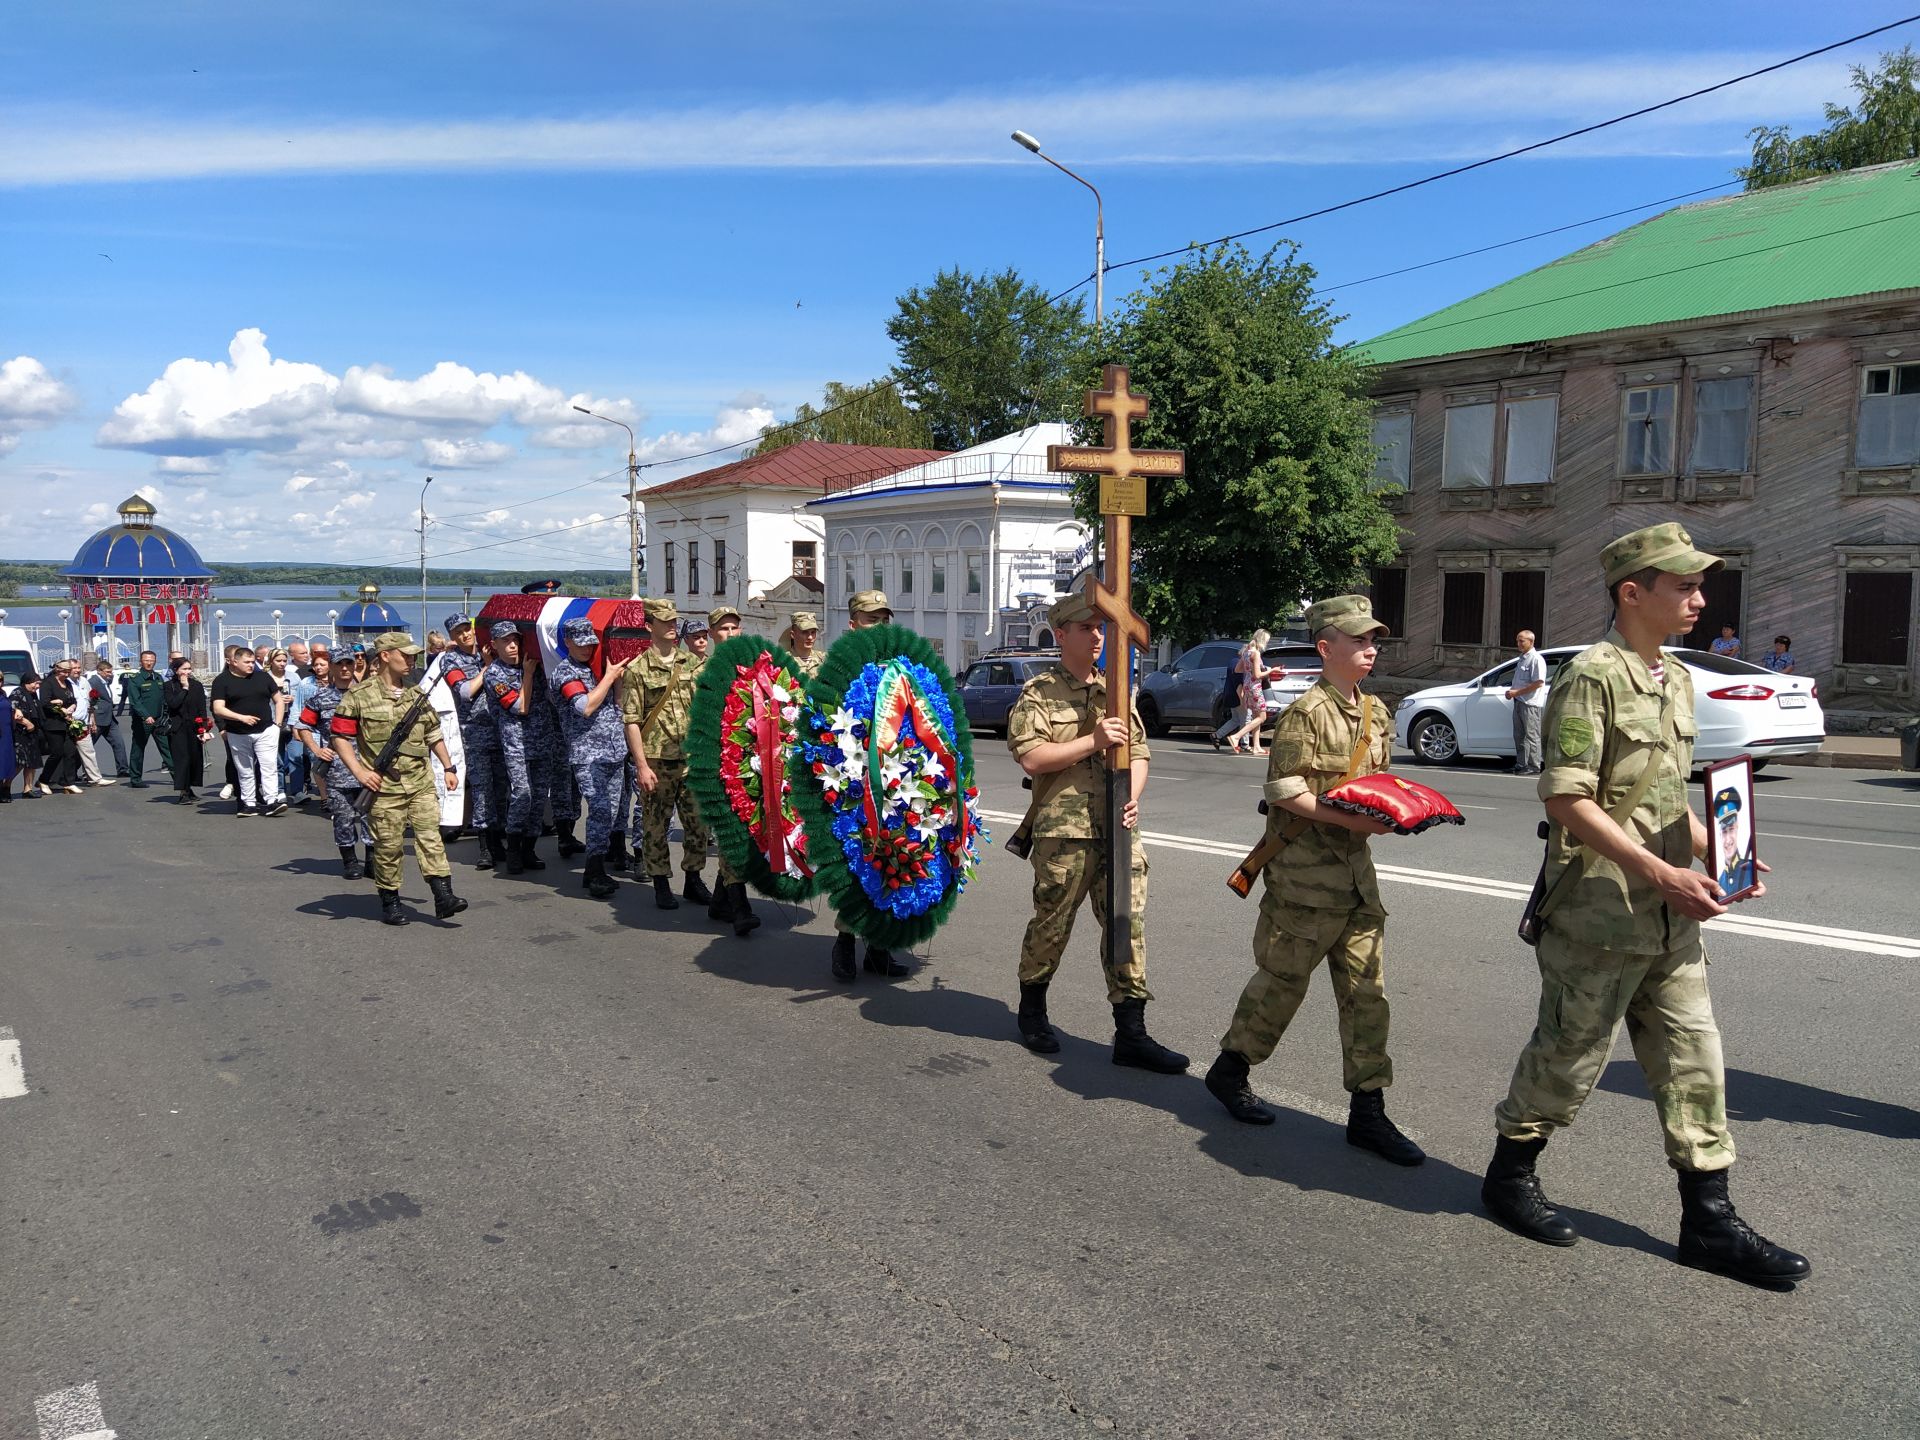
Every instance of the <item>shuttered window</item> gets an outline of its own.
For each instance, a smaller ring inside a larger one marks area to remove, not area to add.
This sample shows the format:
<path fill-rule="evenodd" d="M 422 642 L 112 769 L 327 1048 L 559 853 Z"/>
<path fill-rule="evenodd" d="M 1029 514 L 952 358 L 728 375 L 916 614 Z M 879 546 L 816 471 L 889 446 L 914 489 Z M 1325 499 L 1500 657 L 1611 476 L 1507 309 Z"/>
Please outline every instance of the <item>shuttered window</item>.
<path fill-rule="evenodd" d="M 1441 642 L 1447 644 L 1478 645 L 1484 643 L 1486 596 L 1486 575 L 1482 571 L 1448 572 L 1443 575 L 1443 601 L 1441 631 Z"/>
<path fill-rule="evenodd" d="M 1881 572 L 1848 572 L 1845 581 L 1841 654 L 1843 664 L 1906 666 L 1909 658 L 1914 576 L 1912 572 Z"/>

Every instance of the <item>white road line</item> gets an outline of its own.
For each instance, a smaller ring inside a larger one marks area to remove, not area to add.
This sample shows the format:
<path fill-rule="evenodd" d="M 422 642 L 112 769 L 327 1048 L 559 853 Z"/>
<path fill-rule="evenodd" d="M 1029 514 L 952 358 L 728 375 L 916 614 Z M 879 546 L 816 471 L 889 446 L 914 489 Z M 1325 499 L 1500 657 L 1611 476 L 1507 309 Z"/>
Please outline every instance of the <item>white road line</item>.
<path fill-rule="evenodd" d="M 1731 914 L 1706 922 L 1706 929 L 1744 936 L 1896 958 L 1920 959 L 1920 938 L 1857 931 L 1770 918 L 1762 915 Z M 1494 878 L 1389 865 L 1375 865 L 1381 880 L 1521 902 L 1531 891 L 1531 882 L 1522 883 Z M 1212 857 L 1240 859 L 1249 847 L 1163 832 L 1142 832 L 1143 837 L 1158 846 Z M 987 820 L 1017 823 L 1022 816 L 1007 812 L 982 811 Z"/>
<path fill-rule="evenodd" d="M 40 1440 L 115 1440 L 115 1432 L 106 1426 L 96 1383 L 87 1383 L 41 1397 L 35 1402 Z"/>
<path fill-rule="evenodd" d="M 19 1042 L 11 1028 L 0 1026 L 0 1099 L 21 1097 L 30 1093 L 25 1081 L 23 1062 Z"/>
<path fill-rule="evenodd" d="M 1761 835 L 1766 838 L 1852 846 L 1870 848 L 1885 848 L 1907 851 L 1920 851 L 1920 845 L 1911 845 L 1886 842 L 1867 842 L 1828 837 L 1800 835 L 1783 832 L 1761 831 Z"/>
<path fill-rule="evenodd" d="M 1837 803 L 1895 808 L 1911 808 L 1920 809 L 1920 802 L 1896 802 L 1836 797 L 1818 797 L 1776 793 L 1771 787 L 1765 795 L 1769 804 L 1784 801 L 1799 803 Z"/>

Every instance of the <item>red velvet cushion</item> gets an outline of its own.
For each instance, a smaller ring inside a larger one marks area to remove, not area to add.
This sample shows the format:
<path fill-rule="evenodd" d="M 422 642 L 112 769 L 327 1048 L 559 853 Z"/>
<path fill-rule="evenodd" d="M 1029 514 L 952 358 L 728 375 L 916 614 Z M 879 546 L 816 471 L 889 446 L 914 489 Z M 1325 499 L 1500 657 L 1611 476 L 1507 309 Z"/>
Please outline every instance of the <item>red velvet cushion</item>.
<path fill-rule="evenodd" d="M 1337 787 L 1321 797 L 1321 803 L 1352 813 L 1367 815 L 1393 827 L 1394 832 L 1405 835 L 1416 834 L 1436 824 L 1465 824 L 1464 817 L 1446 797 L 1428 786 L 1387 773 L 1381 773 L 1354 780 Z"/>

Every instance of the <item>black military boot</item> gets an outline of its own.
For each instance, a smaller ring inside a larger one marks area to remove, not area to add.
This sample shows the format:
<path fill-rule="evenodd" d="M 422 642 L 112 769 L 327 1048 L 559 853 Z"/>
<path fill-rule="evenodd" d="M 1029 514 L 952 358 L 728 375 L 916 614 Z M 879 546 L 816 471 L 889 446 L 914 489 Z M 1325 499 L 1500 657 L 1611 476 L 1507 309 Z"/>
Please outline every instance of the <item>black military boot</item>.
<path fill-rule="evenodd" d="M 837 933 L 833 949 L 831 970 L 835 979 L 849 983 L 856 979 L 855 955 L 855 937 L 849 933 Z"/>
<path fill-rule="evenodd" d="M 1518 1234 L 1553 1246 L 1572 1246 L 1578 1239 L 1577 1229 L 1556 1210 L 1546 1198 L 1534 1169 L 1537 1158 L 1546 1143 L 1544 1139 L 1523 1141 L 1500 1135 L 1481 1190 L 1483 1204 L 1495 1219 Z"/>
<path fill-rule="evenodd" d="M 485 832 L 485 845 L 494 863 L 493 867 L 496 871 L 510 866 L 512 857 L 508 838 L 504 829 L 494 828 Z"/>
<path fill-rule="evenodd" d="M 505 873 L 512 875 L 523 874 L 526 868 L 525 861 L 526 846 L 525 838 L 518 834 L 507 834 L 505 838 L 504 847 Z"/>
<path fill-rule="evenodd" d="M 730 885 L 722 883 L 715 886 L 710 893 L 707 908 L 708 918 L 723 923 L 731 923 L 735 913 L 733 904 L 732 889 Z"/>
<path fill-rule="evenodd" d="M 656 909 L 671 910 L 679 908 L 680 900 L 673 893 L 670 875 L 657 875 L 653 877 Z"/>
<path fill-rule="evenodd" d="M 556 822 L 555 828 L 558 839 L 558 852 L 562 860 L 585 852 L 586 846 L 575 837 L 573 822 Z"/>
<path fill-rule="evenodd" d="M 1782 1286 L 1807 1279 L 1811 1273 L 1810 1262 L 1803 1256 L 1772 1244 L 1737 1215 L 1728 1194 L 1728 1171 L 1695 1172 L 1682 1170 L 1677 1174 L 1683 1209 L 1677 1256 L 1678 1262 L 1757 1285 Z"/>
<path fill-rule="evenodd" d="M 910 973 L 910 967 L 894 959 L 890 950 L 868 943 L 863 960 L 863 968 L 866 972 L 889 978 L 900 978 Z"/>
<path fill-rule="evenodd" d="M 475 832 L 479 853 L 475 866 L 476 870 L 488 871 L 494 869 L 496 864 L 491 831 L 481 830 Z"/>
<path fill-rule="evenodd" d="M 539 859 L 536 853 L 537 837 L 530 834 L 523 837 L 521 841 L 521 855 L 523 868 L 528 871 L 540 871 L 546 868 L 545 862 Z"/>
<path fill-rule="evenodd" d="M 593 855 L 586 861 L 583 877 L 583 886 L 592 897 L 604 899 L 617 894 L 619 884 L 607 873 L 604 856 Z"/>
<path fill-rule="evenodd" d="M 682 894 L 684 898 L 695 903 L 712 905 L 714 899 L 713 894 L 707 886 L 700 871 L 684 871 Z"/>
<path fill-rule="evenodd" d="M 1405 1136 L 1386 1115 L 1383 1089 L 1352 1091 L 1346 1134 L 1347 1143 L 1370 1151 L 1395 1164 L 1408 1167 L 1420 1165 L 1427 1158 L 1421 1148 Z"/>
<path fill-rule="evenodd" d="M 338 846 L 341 859 L 343 877 L 350 880 L 362 878 L 363 872 L 357 851 L 353 846 Z"/>
<path fill-rule="evenodd" d="M 381 905 L 381 919 L 384 924 L 395 926 L 403 926 L 409 923 L 410 917 L 401 907 L 398 890 L 377 890 Z"/>
<path fill-rule="evenodd" d="M 1021 984 L 1017 1023 L 1023 1042 L 1029 1050 L 1037 1054 L 1054 1054 L 1061 1050 L 1060 1042 L 1049 1021 L 1046 1002 L 1048 983 Z"/>
<path fill-rule="evenodd" d="M 606 858 L 608 868 L 617 873 L 631 873 L 631 858 L 627 849 L 625 832 L 615 830 L 610 835 Z"/>
<path fill-rule="evenodd" d="M 1223 1048 L 1203 1080 L 1206 1086 L 1236 1120 L 1252 1125 L 1271 1125 L 1276 1117 L 1273 1111 L 1262 1104 L 1251 1088 L 1249 1079 L 1250 1067 L 1248 1060 L 1238 1051 Z"/>
<path fill-rule="evenodd" d="M 450 876 L 424 877 L 434 898 L 435 913 L 438 918 L 446 919 L 467 909 L 469 902 L 453 893 Z"/>
<path fill-rule="evenodd" d="M 1144 1023 L 1145 999 L 1136 998 L 1114 1004 L 1115 1038 L 1111 1063 L 1167 1074 L 1181 1073 L 1187 1070 L 1190 1062 L 1188 1057 L 1161 1045 L 1147 1033 Z"/>
<path fill-rule="evenodd" d="M 761 918 L 752 909 L 746 887 L 743 882 L 733 882 L 729 887 L 732 893 L 732 919 L 735 935 L 745 937 L 762 924 Z"/>

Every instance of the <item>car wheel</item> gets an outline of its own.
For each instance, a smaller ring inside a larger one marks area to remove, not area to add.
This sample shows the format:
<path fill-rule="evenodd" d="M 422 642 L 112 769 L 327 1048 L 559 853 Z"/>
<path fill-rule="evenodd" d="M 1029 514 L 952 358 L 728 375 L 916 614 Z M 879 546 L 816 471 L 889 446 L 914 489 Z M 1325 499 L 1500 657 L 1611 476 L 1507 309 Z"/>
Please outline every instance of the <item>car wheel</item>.
<path fill-rule="evenodd" d="M 1440 715 L 1428 714 L 1416 720 L 1410 730 L 1410 745 L 1417 762 L 1425 764 L 1441 764 L 1456 760 L 1460 754 L 1457 733 L 1451 721 Z"/>
<path fill-rule="evenodd" d="M 1162 718 L 1156 702 L 1150 697 L 1142 696 L 1137 700 L 1136 705 L 1144 729 L 1149 736 L 1156 739 L 1165 737 L 1168 732 L 1168 726 Z"/>

